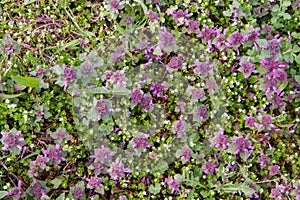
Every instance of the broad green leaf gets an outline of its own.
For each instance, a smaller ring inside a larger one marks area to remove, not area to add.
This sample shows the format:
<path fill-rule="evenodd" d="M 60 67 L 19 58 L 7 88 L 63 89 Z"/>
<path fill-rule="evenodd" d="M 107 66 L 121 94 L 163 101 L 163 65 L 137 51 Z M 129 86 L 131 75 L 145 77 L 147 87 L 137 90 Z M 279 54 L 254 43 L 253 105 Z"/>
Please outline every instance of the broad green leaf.
<path fill-rule="evenodd" d="M 295 60 L 298 65 L 299 63 L 298 67 L 300 64 L 300 56 L 295 56 Z"/>
<path fill-rule="evenodd" d="M 257 82 L 258 78 L 258 76 L 251 76 L 249 79 L 250 84 L 251 83 L 253 83 Z"/>
<path fill-rule="evenodd" d="M 291 5 L 291 1 L 289 0 L 284 0 L 282 5 L 283 7 L 287 7 Z"/>
<path fill-rule="evenodd" d="M 160 161 L 156 167 L 153 169 L 159 171 L 161 173 L 165 172 L 168 168 L 169 167 L 167 162 L 164 161 Z"/>
<path fill-rule="evenodd" d="M 40 83 L 39 79 L 32 77 L 15 76 L 14 76 L 12 76 L 12 78 L 17 84 L 28 87 L 35 88 L 39 88 L 39 81 Z"/>
<path fill-rule="evenodd" d="M 52 187 L 55 189 L 57 189 L 62 182 L 63 181 L 59 178 L 56 178 L 51 181 L 51 182 L 54 186 Z"/>
<path fill-rule="evenodd" d="M 0 199 L 2 199 L 6 197 L 6 195 L 7 191 L 0 191 Z"/>
<path fill-rule="evenodd" d="M 7 98 L 5 99 L 15 98 L 20 96 L 24 94 L 23 93 L 19 94 L 14 94 L 10 95 L 8 94 L 0 93 L 0 98 Z"/>
<path fill-rule="evenodd" d="M 291 19 L 291 15 L 287 13 L 280 13 L 280 17 L 281 16 L 285 19 L 287 19 L 285 20 Z"/>
<path fill-rule="evenodd" d="M 150 184 L 149 191 L 150 193 L 156 195 L 154 194 L 158 194 L 160 192 L 161 188 L 160 184 L 156 183 L 155 186 L 151 185 Z"/>
<path fill-rule="evenodd" d="M 256 42 L 261 49 L 264 45 L 265 46 L 268 45 L 268 41 L 265 39 L 257 39 Z"/>

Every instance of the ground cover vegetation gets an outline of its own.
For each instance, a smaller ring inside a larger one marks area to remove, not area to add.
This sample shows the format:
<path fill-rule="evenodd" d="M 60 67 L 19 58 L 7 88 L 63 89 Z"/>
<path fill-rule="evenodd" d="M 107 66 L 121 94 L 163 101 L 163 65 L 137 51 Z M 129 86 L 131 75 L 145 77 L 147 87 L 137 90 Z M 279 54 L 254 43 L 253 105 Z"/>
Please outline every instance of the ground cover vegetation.
<path fill-rule="evenodd" d="M 300 199 L 300 130 L 299 126 L 300 46 L 300 0 L 215 0 L 158 0 L 132 1 L 110 0 L 101 1 L 65 0 L 0 0 L 0 198 L 5 199 L 117 199 L 121 200 L 150 199 Z"/>

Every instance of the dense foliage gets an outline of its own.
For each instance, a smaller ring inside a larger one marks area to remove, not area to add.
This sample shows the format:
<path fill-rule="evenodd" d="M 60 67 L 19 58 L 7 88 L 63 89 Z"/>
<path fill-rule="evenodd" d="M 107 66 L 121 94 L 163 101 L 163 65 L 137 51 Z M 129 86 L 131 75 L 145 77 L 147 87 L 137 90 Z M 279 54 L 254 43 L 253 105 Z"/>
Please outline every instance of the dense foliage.
<path fill-rule="evenodd" d="M 21 1 L 1 0 L 0 5 L 0 149 L 0 199 L 141 199 L 300 199 L 300 130 L 299 126 L 300 104 L 300 35 L 299 30 L 300 0 L 219 0 L 215 1 L 205 0 L 137 0 L 131 1 L 107 0 L 103 2 L 77 0 L 27 0 Z"/>

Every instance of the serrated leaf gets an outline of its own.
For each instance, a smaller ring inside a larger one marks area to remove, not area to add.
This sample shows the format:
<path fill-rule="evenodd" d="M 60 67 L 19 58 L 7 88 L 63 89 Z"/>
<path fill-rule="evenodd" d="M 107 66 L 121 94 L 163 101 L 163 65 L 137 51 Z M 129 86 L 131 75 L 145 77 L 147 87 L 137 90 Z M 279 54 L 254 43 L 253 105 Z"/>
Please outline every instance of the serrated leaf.
<path fill-rule="evenodd" d="M 39 88 L 39 86 L 40 80 L 36 78 L 32 77 L 15 76 L 14 76 L 12 76 L 12 78 L 17 84 L 28 87 L 35 88 Z"/>

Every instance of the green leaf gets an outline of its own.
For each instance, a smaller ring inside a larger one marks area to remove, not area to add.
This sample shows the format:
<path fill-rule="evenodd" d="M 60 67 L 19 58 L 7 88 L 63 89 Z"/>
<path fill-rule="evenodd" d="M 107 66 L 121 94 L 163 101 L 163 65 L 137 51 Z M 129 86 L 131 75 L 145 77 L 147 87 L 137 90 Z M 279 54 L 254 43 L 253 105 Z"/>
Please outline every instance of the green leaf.
<path fill-rule="evenodd" d="M 112 90 L 111 93 L 117 95 L 128 95 L 132 92 L 128 89 L 126 88 L 116 88 Z"/>
<path fill-rule="evenodd" d="M 57 197 L 56 200 L 65 200 L 65 193 L 63 193 Z"/>
<path fill-rule="evenodd" d="M 255 190 L 244 184 L 227 184 L 225 185 L 220 189 L 226 193 L 233 193 L 241 191 L 247 195 L 247 196 L 251 194 L 255 193 Z"/>
<path fill-rule="evenodd" d="M 26 5 L 30 4 L 34 2 L 36 2 L 36 0 L 24 0 L 24 5 Z"/>
<path fill-rule="evenodd" d="M 283 91 L 285 89 L 289 82 L 287 80 L 286 82 L 279 85 L 278 88 L 279 91 Z"/>
<path fill-rule="evenodd" d="M 300 56 L 295 56 L 295 60 L 297 64 L 300 64 Z"/>
<path fill-rule="evenodd" d="M 291 19 L 291 15 L 287 13 L 280 13 L 280 17 L 281 16 L 286 20 L 287 20 Z"/>
<path fill-rule="evenodd" d="M 290 0 L 287 0 L 283 1 L 283 2 L 282 6 L 285 7 L 287 7 L 291 5 L 291 1 Z"/>
<path fill-rule="evenodd" d="M 161 173 L 165 172 L 168 168 L 169 167 L 167 162 L 164 161 L 160 161 L 156 167 L 153 169 L 159 171 Z"/>
<path fill-rule="evenodd" d="M 295 54 L 296 53 L 300 51 L 300 47 L 298 45 L 294 45 L 292 50 Z"/>
<path fill-rule="evenodd" d="M 258 78 L 258 76 L 252 76 L 249 78 L 249 82 L 253 84 L 253 83 L 257 82 Z"/>
<path fill-rule="evenodd" d="M 56 178 L 51 181 L 51 182 L 54 186 L 52 187 L 55 189 L 57 189 L 62 182 L 61 178 Z"/>
<path fill-rule="evenodd" d="M 39 83 L 40 83 L 39 79 L 32 77 L 15 76 L 14 76 L 12 76 L 12 78 L 17 84 L 28 87 L 35 88 L 39 88 Z"/>
<path fill-rule="evenodd" d="M 19 94 L 14 94 L 10 95 L 8 94 L 0 93 L 0 98 L 7 98 L 5 99 L 15 98 L 20 96 L 24 94 L 23 93 Z"/>
<path fill-rule="evenodd" d="M 153 54 L 159 56 L 163 55 L 161 50 L 159 46 L 157 46 L 154 51 Z"/>
<path fill-rule="evenodd" d="M 156 195 L 154 194 L 158 194 L 160 192 L 161 188 L 160 184 L 156 183 L 155 186 L 151 185 L 150 184 L 149 191 L 150 193 Z"/>
<path fill-rule="evenodd" d="M 2 199 L 6 197 L 6 195 L 7 191 L 0 191 L 0 199 Z"/>
<path fill-rule="evenodd" d="M 295 81 L 299 84 L 300 84 L 300 75 L 296 75 L 295 77 Z"/>
<path fill-rule="evenodd" d="M 264 45 L 265 46 L 268 45 L 268 41 L 265 39 L 257 39 L 256 42 L 261 49 Z"/>
<path fill-rule="evenodd" d="M 107 94 L 110 92 L 106 91 L 107 90 L 103 87 L 96 87 L 98 88 L 93 88 L 85 90 L 84 91 L 88 92 L 86 93 L 99 94 Z"/>

